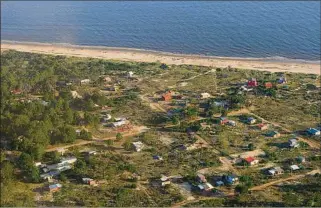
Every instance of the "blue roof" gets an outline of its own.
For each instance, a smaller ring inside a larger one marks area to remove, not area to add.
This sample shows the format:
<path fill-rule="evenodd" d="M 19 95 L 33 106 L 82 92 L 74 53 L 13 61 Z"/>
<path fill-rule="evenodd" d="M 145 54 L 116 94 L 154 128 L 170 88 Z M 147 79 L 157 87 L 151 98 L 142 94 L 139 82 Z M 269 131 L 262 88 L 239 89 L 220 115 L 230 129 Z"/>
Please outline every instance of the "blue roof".
<path fill-rule="evenodd" d="M 310 128 L 307 130 L 309 132 L 307 133 L 314 134 L 316 133 L 319 132 L 319 130 L 314 128 Z"/>
<path fill-rule="evenodd" d="M 217 181 L 214 183 L 218 186 L 224 185 L 224 182 L 222 181 Z"/>
<path fill-rule="evenodd" d="M 60 184 L 52 184 L 54 185 L 49 185 L 49 189 L 60 188 L 63 186 Z"/>

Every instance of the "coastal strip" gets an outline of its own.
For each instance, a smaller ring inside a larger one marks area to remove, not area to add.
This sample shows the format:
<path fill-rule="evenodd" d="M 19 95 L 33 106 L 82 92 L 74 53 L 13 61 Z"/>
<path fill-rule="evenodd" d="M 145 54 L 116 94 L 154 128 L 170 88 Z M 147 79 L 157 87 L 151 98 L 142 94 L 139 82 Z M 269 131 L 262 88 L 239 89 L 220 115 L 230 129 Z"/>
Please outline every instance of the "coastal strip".
<path fill-rule="evenodd" d="M 194 65 L 216 67 L 224 68 L 229 66 L 234 68 L 265 71 L 274 72 L 289 72 L 321 75 L 320 68 L 320 61 L 310 61 L 286 59 L 242 58 L 208 56 L 198 55 L 178 54 L 163 52 L 147 50 L 127 48 L 106 47 L 100 46 L 81 46 L 66 44 L 37 43 L 29 42 L 1 41 L 1 51 L 10 50 L 15 50 L 24 52 L 39 53 L 44 54 L 59 55 L 79 57 L 98 58 L 103 59 L 124 61 L 143 62 L 159 62 L 171 65 Z"/>

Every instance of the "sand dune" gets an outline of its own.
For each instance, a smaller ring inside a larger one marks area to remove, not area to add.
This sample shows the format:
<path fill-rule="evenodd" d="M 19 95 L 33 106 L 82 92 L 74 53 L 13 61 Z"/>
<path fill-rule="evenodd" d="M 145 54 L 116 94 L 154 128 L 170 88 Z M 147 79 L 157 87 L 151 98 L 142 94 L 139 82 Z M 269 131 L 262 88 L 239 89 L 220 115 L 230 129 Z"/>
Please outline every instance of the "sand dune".
<path fill-rule="evenodd" d="M 31 42 L 17 42 L 1 41 L 1 52 L 10 49 L 19 51 L 28 52 L 47 54 L 72 56 L 79 57 L 86 57 L 125 61 L 148 62 L 156 62 L 158 61 L 163 63 L 179 65 L 184 64 L 191 65 L 210 66 L 223 68 L 229 66 L 236 68 L 255 70 L 275 72 L 290 72 L 310 74 L 316 74 L 320 75 L 320 62 L 299 61 L 293 60 L 272 60 L 266 59 L 244 58 L 239 58 L 217 57 L 193 55 L 177 54 L 145 50 L 124 48 L 99 47 L 89 46 L 80 46 L 56 44 L 30 43 Z"/>

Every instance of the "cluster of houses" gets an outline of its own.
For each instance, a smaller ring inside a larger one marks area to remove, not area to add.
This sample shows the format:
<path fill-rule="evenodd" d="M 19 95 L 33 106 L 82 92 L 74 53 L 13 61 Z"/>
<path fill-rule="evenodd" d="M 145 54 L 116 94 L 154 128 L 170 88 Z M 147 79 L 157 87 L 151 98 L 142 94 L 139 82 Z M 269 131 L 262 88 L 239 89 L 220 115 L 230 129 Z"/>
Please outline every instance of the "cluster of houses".
<path fill-rule="evenodd" d="M 246 83 L 246 84 L 241 86 L 240 89 L 241 91 L 238 93 L 241 94 L 243 90 L 243 92 L 248 92 L 254 90 L 252 89 L 259 86 L 259 84 L 256 78 L 250 78 Z M 286 84 L 287 82 L 286 77 L 282 76 L 276 80 L 275 84 L 280 84 L 278 85 Z M 271 82 L 264 82 L 264 84 L 263 86 L 267 89 L 269 89 L 273 87 L 273 83 Z"/>
<path fill-rule="evenodd" d="M 225 124 L 232 126 L 236 126 L 236 122 L 232 120 L 227 119 L 229 118 L 224 117 L 220 117 L 219 120 L 220 124 L 223 125 L 227 125 Z"/>
<path fill-rule="evenodd" d="M 114 121 L 109 124 L 108 125 L 114 128 L 120 127 L 129 123 L 130 122 L 126 119 L 128 118 L 122 117 L 118 117 L 114 118 Z M 109 122 L 112 118 L 112 116 L 107 112 L 109 111 L 103 110 L 102 109 L 100 116 L 100 120 L 103 125 L 106 125 L 108 121 Z"/>
<path fill-rule="evenodd" d="M 44 173 L 40 175 L 40 177 L 41 179 L 51 181 L 53 178 L 54 177 L 58 176 L 61 172 L 72 169 L 72 165 L 77 161 L 77 158 L 75 157 L 65 157 L 67 158 L 62 158 L 60 162 L 55 164 L 47 165 L 46 164 L 36 163 L 36 166 L 40 167 L 41 171 Z"/>
<path fill-rule="evenodd" d="M 268 169 L 266 173 L 271 176 L 275 176 L 280 175 L 284 173 L 284 171 L 281 167 L 277 166 L 276 167 L 270 168 Z M 289 169 L 291 172 L 293 171 L 296 171 L 302 169 L 299 166 L 294 164 L 295 165 L 291 165 L 290 164 Z"/>

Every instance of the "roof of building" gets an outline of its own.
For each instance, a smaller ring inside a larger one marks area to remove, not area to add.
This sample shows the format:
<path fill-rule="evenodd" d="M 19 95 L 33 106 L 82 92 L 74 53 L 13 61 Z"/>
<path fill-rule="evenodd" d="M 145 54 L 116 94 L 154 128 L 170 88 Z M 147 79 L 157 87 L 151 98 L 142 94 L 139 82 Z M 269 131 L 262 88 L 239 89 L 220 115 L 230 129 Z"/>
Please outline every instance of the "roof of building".
<path fill-rule="evenodd" d="M 292 170 L 299 170 L 301 168 L 297 165 L 291 165 L 290 168 Z"/>
<path fill-rule="evenodd" d="M 246 162 L 250 163 L 256 160 L 254 157 L 248 157 L 244 159 Z"/>
<path fill-rule="evenodd" d="M 49 189 L 60 188 L 62 187 L 62 185 L 58 183 L 59 184 L 55 184 L 49 185 Z"/>
<path fill-rule="evenodd" d="M 321 131 L 315 128 L 310 128 L 309 127 L 308 132 L 314 134 L 318 132 L 319 132 Z"/>

